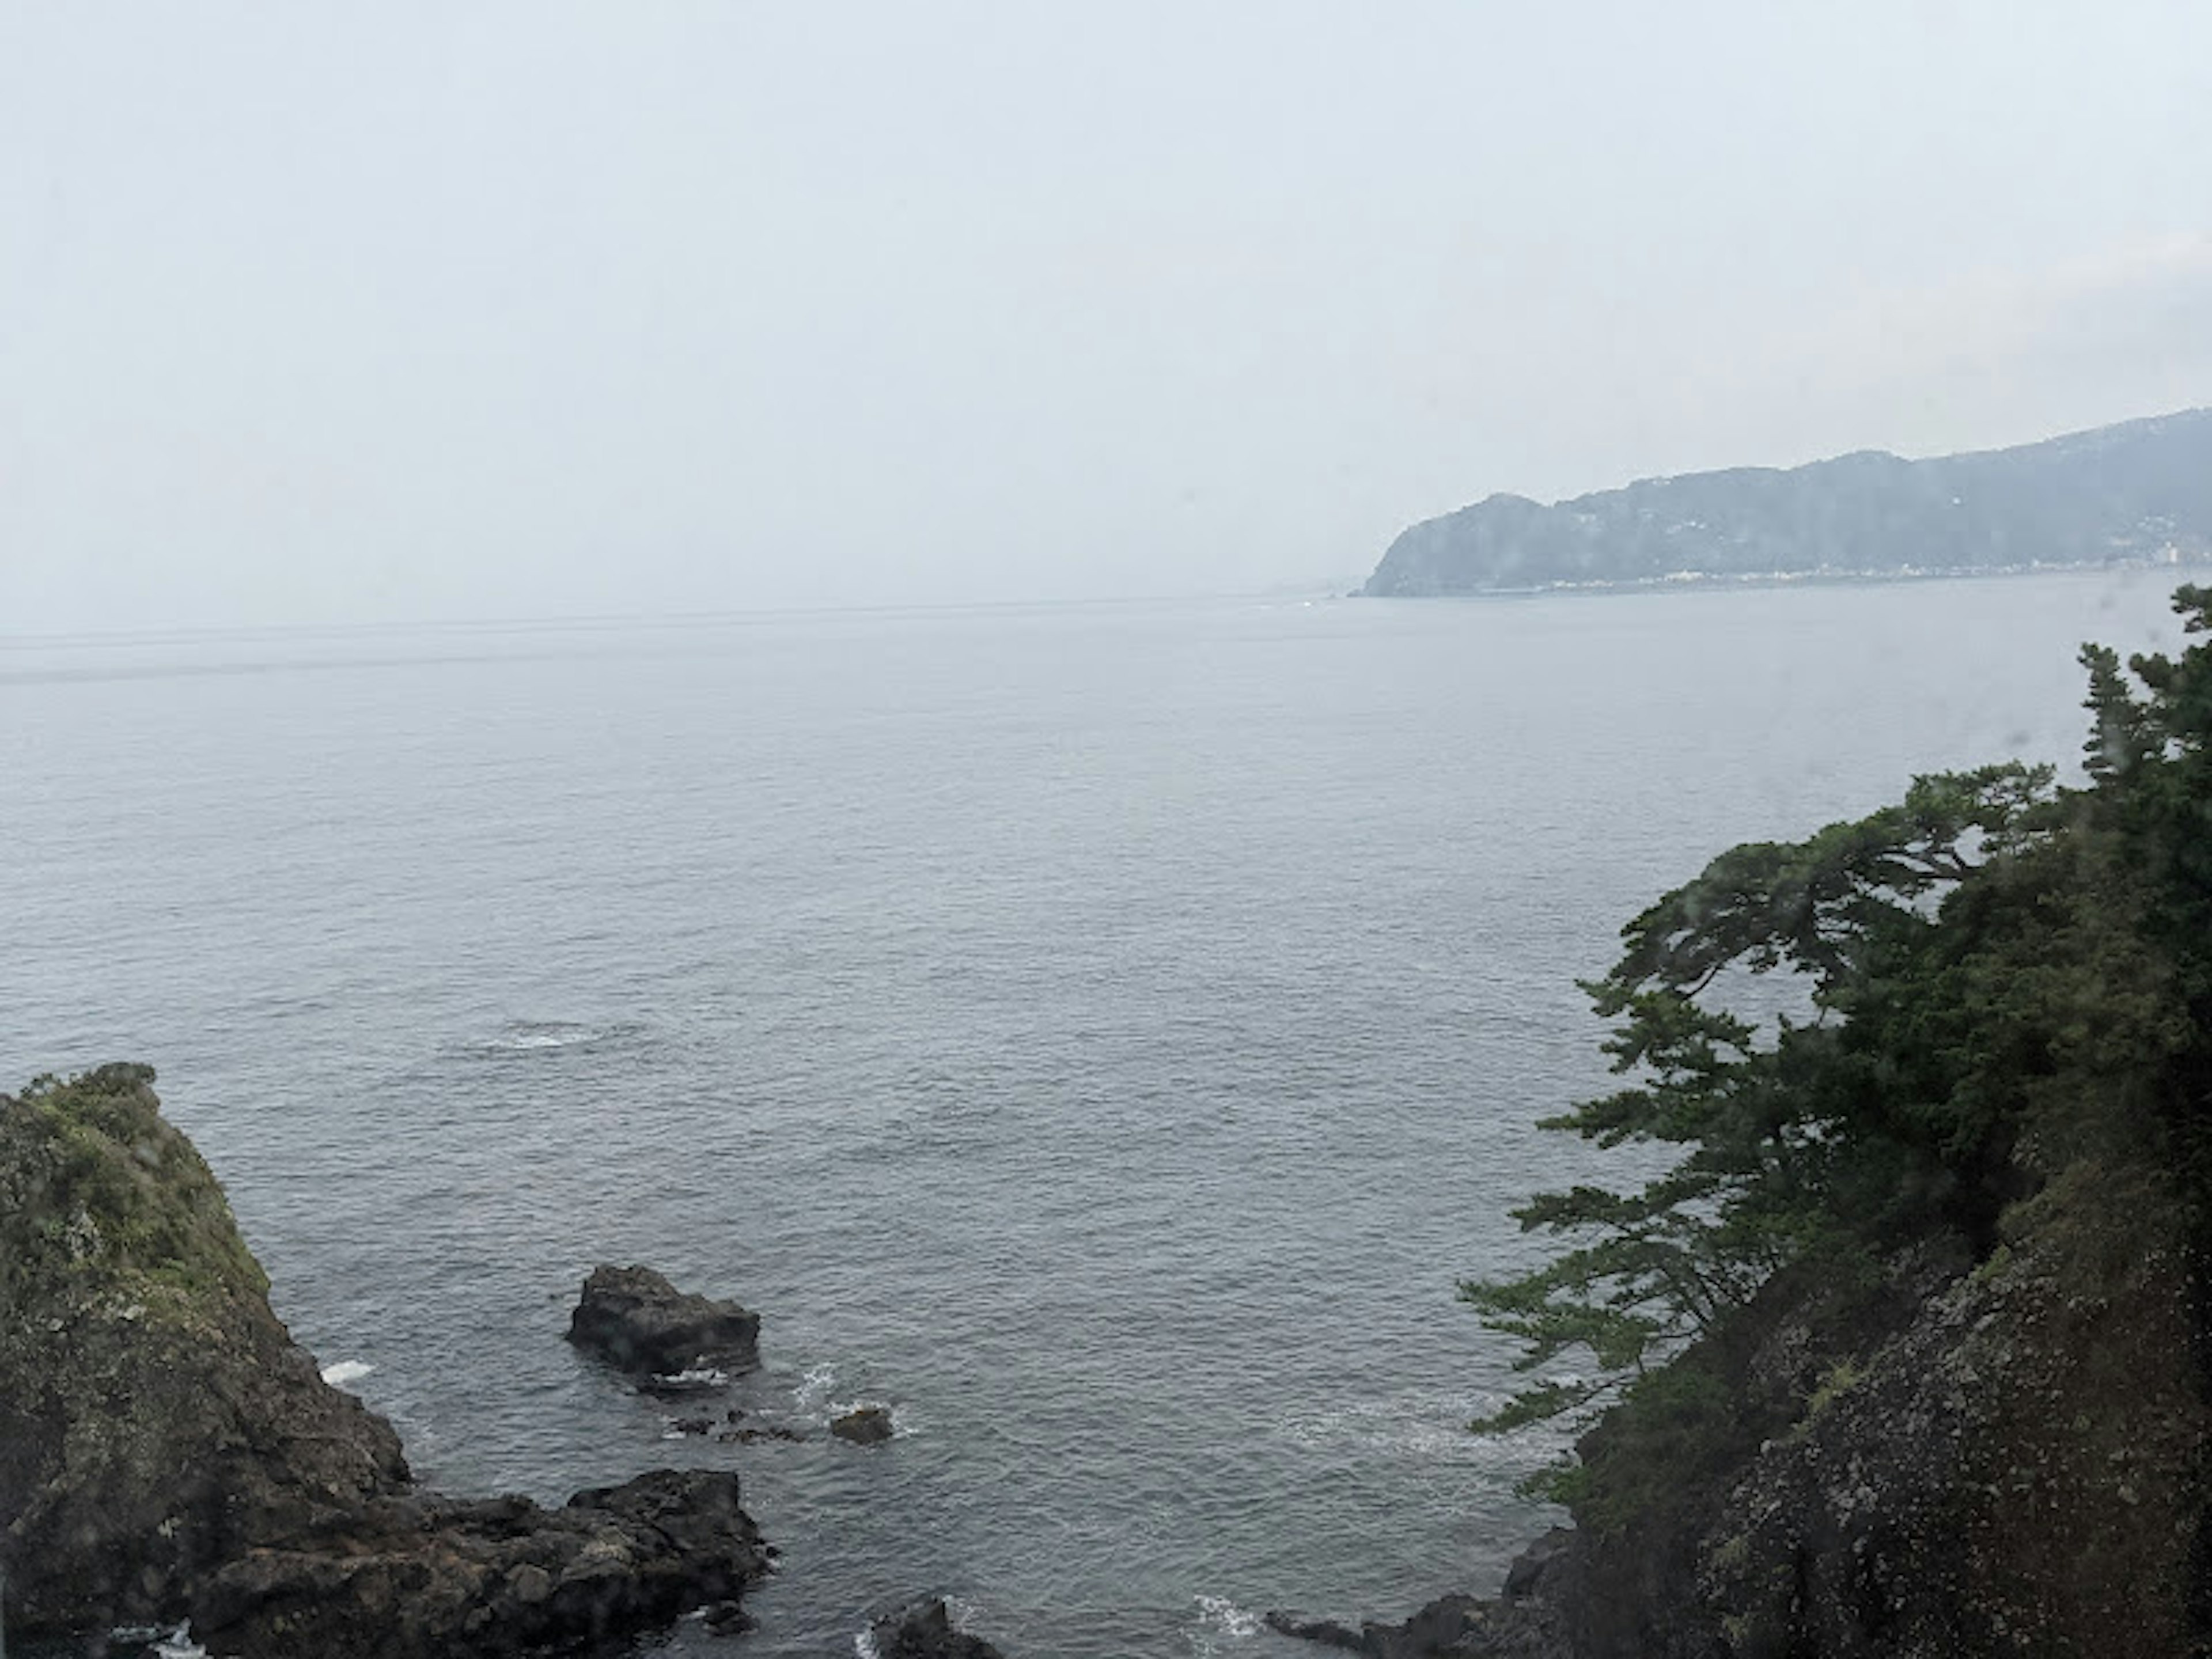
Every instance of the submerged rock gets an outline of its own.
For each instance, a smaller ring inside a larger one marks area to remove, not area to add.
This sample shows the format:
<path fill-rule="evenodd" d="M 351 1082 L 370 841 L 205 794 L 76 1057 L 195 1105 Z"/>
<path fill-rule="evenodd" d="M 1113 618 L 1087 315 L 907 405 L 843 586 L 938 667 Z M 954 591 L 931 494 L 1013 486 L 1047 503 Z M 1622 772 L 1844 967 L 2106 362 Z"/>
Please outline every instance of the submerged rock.
<path fill-rule="evenodd" d="M 888 1407 L 866 1404 L 832 1419 L 830 1432 L 840 1438 L 859 1445 L 873 1445 L 890 1440 L 894 1432 L 891 1413 Z"/>
<path fill-rule="evenodd" d="M 1004 1659 L 1000 1650 L 988 1642 L 958 1630 L 952 1622 L 949 1608 L 942 1597 L 932 1597 L 915 1603 L 872 1625 L 869 1634 L 878 1659 Z"/>
<path fill-rule="evenodd" d="M 659 1379 L 664 1387 L 690 1379 L 712 1382 L 714 1373 L 753 1369 L 757 1364 L 758 1316 L 735 1303 L 679 1291 L 660 1273 L 644 1267 L 617 1267 L 604 1264 L 595 1267 L 584 1283 L 566 1340 L 632 1374 Z"/>
<path fill-rule="evenodd" d="M 67 1083 L 41 1079 L 18 1098 L 0 1095 L 0 1570 L 10 1632 L 64 1634 L 185 1620 L 217 1655 L 425 1656 L 463 1651 L 510 1655 L 594 1640 L 735 1596 L 768 1571 L 768 1553 L 739 1505 L 735 1476 L 659 1473 L 550 1511 L 520 1498 L 466 1503 L 417 1492 L 390 1424 L 323 1377 L 269 1308 L 266 1279 L 240 1236 L 219 1185 L 187 1138 L 160 1116 L 150 1067 L 111 1065 Z"/>

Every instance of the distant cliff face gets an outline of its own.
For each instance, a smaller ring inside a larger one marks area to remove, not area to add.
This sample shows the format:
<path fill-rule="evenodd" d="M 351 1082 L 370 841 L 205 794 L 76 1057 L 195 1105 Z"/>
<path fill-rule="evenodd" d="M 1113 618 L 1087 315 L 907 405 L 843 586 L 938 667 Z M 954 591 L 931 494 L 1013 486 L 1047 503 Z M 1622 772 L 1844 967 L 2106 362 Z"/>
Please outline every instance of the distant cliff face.
<path fill-rule="evenodd" d="M 1571 585 L 1653 582 L 1683 574 L 1723 577 L 1990 570 L 2212 557 L 2212 409 L 2117 425 L 2016 448 L 1913 461 L 1865 452 L 1785 471 L 1746 468 L 1652 479 L 1551 505 L 1503 494 L 1406 530 L 1392 544 L 1361 591 L 1369 596 L 1420 597 Z"/>

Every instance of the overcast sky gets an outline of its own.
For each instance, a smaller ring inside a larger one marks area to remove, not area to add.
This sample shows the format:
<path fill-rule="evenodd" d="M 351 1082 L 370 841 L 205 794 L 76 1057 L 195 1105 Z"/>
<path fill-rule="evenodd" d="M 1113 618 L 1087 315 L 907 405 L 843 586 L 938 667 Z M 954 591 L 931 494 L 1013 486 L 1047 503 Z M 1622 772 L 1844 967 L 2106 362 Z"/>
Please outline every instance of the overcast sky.
<path fill-rule="evenodd" d="M 444 619 L 1230 592 L 1363 575 L 1400 527 L 1502 489 L 1549 498 L 1651 474 L 1887 447 L 1911 454 L 2000 445 L 2212 398 L 2212 5 L 2176 2 L 1504 4 L 1504 0 L 1052 3 L 0 3 L 0 635 L 252 623 Z"/>

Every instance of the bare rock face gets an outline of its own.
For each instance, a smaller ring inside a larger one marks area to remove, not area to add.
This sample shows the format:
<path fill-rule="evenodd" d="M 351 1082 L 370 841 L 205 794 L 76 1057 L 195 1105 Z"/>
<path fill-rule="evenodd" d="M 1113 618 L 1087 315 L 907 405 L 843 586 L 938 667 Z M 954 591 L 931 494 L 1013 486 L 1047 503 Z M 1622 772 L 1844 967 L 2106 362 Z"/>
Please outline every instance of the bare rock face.
<path fill-rule="evenodd" d="M 2138 1162 L 2082 1158 L 2006 1216 L 2004 1248 L 1974 1265 L 1924 1249 L 1899 1257 L 1881 1294 L 1840 1323 L 1825 1319 L 1819 1285 L 1785 1278 L 1755 1301 L 1734 1356 L 1711 1361 L 1720 1389 L 1703 1420 L 1680 1406 L 1656 1430 L 1620 1413 L 1582 1441 L 1583 1462 L 1619 1474 L 1638 1437 L 1646 1494 L 1611 1526 L 1574 1534 L 1542 1574 L 1578 1659 L 1948 1659 L 1957 1655 L 2122 1654 L 2172 1659 L 2211 1651 L 2212 1406 L 2206 1395 L 2201 1239 L 2188 1198 L 2161 1169 Z M 1716 1449 L 1694 1463 L 1680 1454 L 1695 1433 Z"/>
<path fill-rule="evenodd" d="M 1850 1659 L 2008 1652 L 2178 1656 L 2204 1651 L 2206 1501 L 2212 1421 L 2199 1369 L 2198 1291 L 2185 1208 L 2159 1174 L 2081 1163 L 2020 1211 L 2007 1252 L 1929 1300 L 1910 1326 L 1885 1346 L 1831 1368 L 1792 1431 L 1762 1448 L 1699 1544 L 1696 1600 L 1720 1612 L 1723 1632 L 1744 1651 L 1814 1652 Z"/>
<path fill-rule="evenodd" d="M 989 1643 L 957 1629 L 944 1599 L 934 1597 L 920 1601 L 872 1625 L 869 1634 L 879 1659 L 1004 1659 L 1000 1650 Z"/>
<path fill-rule="evenodd" d="M 219 1185 L 185 1137 L 161 1117 L 149 1067 L 111 1065 L 64 1084 L 47 1078 L 0 1102 L 0 1561 L 10 1632 L 69 1634 L 187 1620 L 216 1655 L 408 1658 L 446 1653 L 525 1654 L 614 1635 L 734 1597 L 768 1570 L 768 1553 L 740 1507 L 735 1476 L 659 1473 L 550 1511 L 520 1498 L 465 1503 L 416 1492 L 391 1425 L 322 1377 L 268 1306 L 265 1278 L 240 1237 Z"/>
<path fill-rule="evenodd" d="M 868 1405 L 860 1407 L 833 1419 L 830 1425 L 830 1433 L 856 1445 L 873 1445 L 892 1439 L 894 1430 L 890 1411 L 885 1407 Z"/>
<path fill-rule="evenodd" d="M 213 1651 L 254 1654 L 376 1654 L 380 1659 L 434 1659 L 447 1654 L 519 1656 L 605 1643 L 700 1607 L 724 1607 L 766 1571 L 767 1558 L 732 1473 L 662 1470 L 614 1488 L 580 1492 L 562 1510 L 547 1511 L 526 1500 L 384 1499 L 336 1516 L 276 1547 L 252 1550 L 222 1567 L 194 1598 L 194 1632 Z"/>
<path fill-rule="evenodd" d="M 1464 1595 L 1449 1595 L 1432 1601 L 1397 1626 L 1366 1620 L 1357 1630 L 1334 1621 L 1302 1620 L 1277 1611 L 1267 1613 L 1266 1623 L 1280 1633 L 1376 1659 L 1572 1659 L 1573 1654 L 1550 1593 L 1553 1566 L 1572 1544 L 1574 1534 L 1557 1528 L 1516 1560 L 1503 1593 L 1492 1601 Z"/>
<path fill-rule="evenodd" d="M 647 1267 L 600 1265 L 586 1279 L 567 1340 L 633 1375 L 672 1376 L 691 1372 L 747 1370 L 757 1365 L 758 1316 L 734 1303 L 678 1291 L 664 1276 Z"/>

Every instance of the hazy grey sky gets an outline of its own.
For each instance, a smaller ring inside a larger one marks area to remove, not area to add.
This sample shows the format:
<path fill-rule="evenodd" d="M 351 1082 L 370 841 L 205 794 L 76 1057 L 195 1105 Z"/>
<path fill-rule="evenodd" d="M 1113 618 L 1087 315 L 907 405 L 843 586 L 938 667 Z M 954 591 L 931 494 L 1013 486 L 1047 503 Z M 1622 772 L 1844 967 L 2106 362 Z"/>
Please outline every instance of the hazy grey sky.
<path fill-rule="evenodd" d="M 2173 3 L 1505 4 L 1504 0 L 1052 3 L 135 3 L 0 0 L 0 634 L 294 621 L 361 621 L 1231 591 L 1364 572 L 1402 525 L 1502 489 L 1549 497 L 1650 474 L 1882 447 L 1913 453 L 1995 445 L 2212 399 L 2212 4 Z"/>

